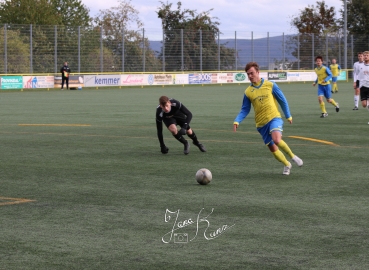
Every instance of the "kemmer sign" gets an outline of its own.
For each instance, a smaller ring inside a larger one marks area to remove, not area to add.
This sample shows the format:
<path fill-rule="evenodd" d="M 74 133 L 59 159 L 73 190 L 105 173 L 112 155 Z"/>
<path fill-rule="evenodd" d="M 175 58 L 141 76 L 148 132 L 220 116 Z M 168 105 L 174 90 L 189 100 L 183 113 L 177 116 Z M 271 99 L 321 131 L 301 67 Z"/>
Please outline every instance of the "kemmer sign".
<path fill-rule="evenodd" d="M 23 77 L 21 76 L 7 76 L 5 77 L 1 77 L 1 89 L 19 89 L 23 88 Z"/>
<path fill-rule="evenodd" d="M 89 86 L 95 87 L 96 86 L 120 86 L 121 84 L 121 75 L 85 75 L 84 78 L 84 84 L 86 87 Z"/>
<path fill-rule="evenodd" d="M 287 80 L 287 72 L 268 72 L 268 80 Z"/>

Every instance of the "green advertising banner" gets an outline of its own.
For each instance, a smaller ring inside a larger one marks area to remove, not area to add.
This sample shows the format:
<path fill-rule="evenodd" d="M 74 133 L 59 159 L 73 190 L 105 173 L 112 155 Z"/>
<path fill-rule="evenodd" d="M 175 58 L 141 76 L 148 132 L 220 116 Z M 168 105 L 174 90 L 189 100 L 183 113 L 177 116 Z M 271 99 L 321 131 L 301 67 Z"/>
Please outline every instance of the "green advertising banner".
<path fill-rule="evenodd" d="M 1 77 L 1 89 L 22 89 L 23 87 L 23 77 L 21 76 L 3 76 L 5 77 Z"/>
<path fill-rule="evenodd" d="M 346 80 L 346 71 L 341 71 L 338 77 L 337 76 L 337 80 Z"/>

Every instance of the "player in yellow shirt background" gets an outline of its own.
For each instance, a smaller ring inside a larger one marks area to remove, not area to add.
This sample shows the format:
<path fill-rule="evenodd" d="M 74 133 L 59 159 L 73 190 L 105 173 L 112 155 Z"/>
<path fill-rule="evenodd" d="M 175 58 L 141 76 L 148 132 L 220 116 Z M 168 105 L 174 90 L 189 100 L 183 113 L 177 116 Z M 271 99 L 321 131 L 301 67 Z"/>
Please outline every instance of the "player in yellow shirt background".
<path fill-rule="evenodd" d="M 329 104 L 330 102 L 336 108 L 336 112 L 339 112 L 339 104 L 332 98 L 331 97 L 331 88 L 330 81 L 332 77 L 332 74 L 329 68 L 324 65 L 323 64 L 323 60 L 322 56 L 317 56 L 315 59 L 316 66 L 315 71 L 317 75 L 317 79 L 316 80 L 313 84 L 314 88 L 317 83 L 318 83 L 318 102 L 319 102 L 322 113 L 320 117 L 324 118 L 328 116 L 323 99 L 324 96 Z"/>
<path fill-rule="evenodd" d="M 252 105 L 254 109 L 256 126 L 258 131 L 262 137 L 264 142 L 277 160 L 284 164 L 283 175 L 289 175 L 292 167 L 291 163 L 287 160 L 285 156 L 279 149 L 286 153 L 300 168 L 303 164 L 302 160 L 292 152 L 288 145 L 282 140 L 283 122 L 281 115 L 278 109 L 278 103 L 283 111 L 285 116 L 291 125 L 292 123 L 292 118 L 286 98 L 276 83 L 260 78 L 259 67 L 256 62 L 251 62 L 246 65 L 245 70 L 250 81 L 251 85 L 246 89 L 243 97 L 243 101 L 241 109 L 234 121 L 233 126 L 233 130 L 235 133 L 239 125 L 246 117 L 249 113 Z"/>
<path fill-rule="evenodd" d="M 340 76 L 341 69 L 340 65 L 336 63 L 336 59 L 334 57 L 331 61 L 331 65 L 329 67 L 332 73 L 332 86 L 331 93 L 337 93 L 338 91 L 337 81 L 339 74 Z"/>

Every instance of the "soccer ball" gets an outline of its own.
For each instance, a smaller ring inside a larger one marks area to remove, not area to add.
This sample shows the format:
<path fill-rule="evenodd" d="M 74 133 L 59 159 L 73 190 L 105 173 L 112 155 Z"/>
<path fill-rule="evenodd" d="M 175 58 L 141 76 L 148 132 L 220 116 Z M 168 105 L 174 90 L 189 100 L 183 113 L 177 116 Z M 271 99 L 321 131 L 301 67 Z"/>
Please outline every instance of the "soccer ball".
<path fill-rule="evenodd" d="M 82 86 L 80 86 L 79 85 L 78 90 L 82 90 Z"/>
<path fill-rule="evenodd" d="M 205 185 L 209 184 L 212 179 L 212 174 L 209 169 L 203 168 L 201 169 L 200 169 L 196 172 L 196 176 L 195 176 L 198 183 L 202 185 Z"/>

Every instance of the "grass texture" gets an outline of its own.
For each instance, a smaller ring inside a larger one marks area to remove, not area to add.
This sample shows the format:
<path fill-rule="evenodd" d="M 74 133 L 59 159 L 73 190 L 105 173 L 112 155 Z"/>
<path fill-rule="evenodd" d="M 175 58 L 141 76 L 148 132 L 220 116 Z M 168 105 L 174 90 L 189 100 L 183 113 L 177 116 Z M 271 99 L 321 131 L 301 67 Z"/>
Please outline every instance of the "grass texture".
<path fill-rule="evenodd" d="M 273 158 L 256 130 L 252 112 L 241 124 L 236 133 L 232 131 L 233 121 L 240 109 L 246 85 L 176 86 L 70 91 L 2 91 L 0 97 L 0 269 L 267 269 L 369 269 L 369 211 L 368 150 L 369 112 L 363 108 L 353 112 L 353 91 L 351 83 L 339 82 L 339 93 L 332 96 L 340 105 L 340 112 L 336 113 L 333 106 L 326 104 L 329 116 L 322 120 L 315 88 L 309 83 L 279 83 L 288 100 L 293 118 L 292 126 L 285 121 L 283 137 L 294 153 L 304 160 L 302 169 L 293 164 L 290 176 L 282 176 L 283 166 Z M 208 151 L 204 154 L 191 144 L 190 155 L 183 155 L 183 146 L 164 129 L 164 140 L 170 151 L 167 155 L 161 154 L 156 134 L 155 111 L 160 95 L 166 95 L 178 99 L 194 114 L 191 126 Z M 213 174 L 213 181 L 205 187 L 196 183 L 195 174 L 199 168 L 208 168 Z"/>

